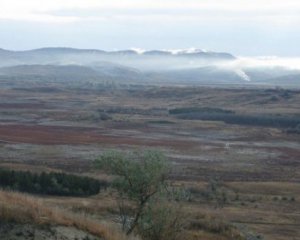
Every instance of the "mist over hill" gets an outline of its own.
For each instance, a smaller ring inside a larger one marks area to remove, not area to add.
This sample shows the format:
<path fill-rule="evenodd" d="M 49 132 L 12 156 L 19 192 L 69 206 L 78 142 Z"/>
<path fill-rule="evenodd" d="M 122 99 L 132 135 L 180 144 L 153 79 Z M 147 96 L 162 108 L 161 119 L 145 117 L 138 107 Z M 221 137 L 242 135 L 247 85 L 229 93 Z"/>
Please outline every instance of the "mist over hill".
<path fill-rule="evenodd" d="M 152 50 L 150 51 L 138 50 L 107 51 L 92 49 L 54 48 L 42 48 L 25 51 L 12 51 L 0 49 L 0 79 L 4 77 L 40 78 L 45 80 L 54 79 L 61 81 L 83 81 L 87 80 L 100 81 L 114 81 L 119 83 L 158 84 L 186 84 L 190 85 L 213 84 L 246 84 L 278 86 L 300 86 L 300 66 L 297 61 L 291 67 L 287 62 L 273 61 L 257 59 L 248 59 L 237 57 L 229 53 L 222 53 L 193 49 L 165 50 Z"/>
<path fill-rule="evenodd" d="M 68 65 L 68 64 L 87 65 L 91 66 L 96 62 L 109 62 L 124 65 L 128 67 L 137 67 L 143 70 L 151 70 L 159 68 L 166 69 L 193 64 L 210 62 L 234 60 L 234 56 L 228 53 L 205 52 L 200 50 L 188 51 L 179 51 L 175 52 L 171 51 L 148 51 L 142 52 L 135 50 L 112 51 L 110 52 L 100 50 L 88 49 L 58 48 L 40 48 L 42 49 L 37 49 L 25 51 L 11 51 L 0 49 L 0 66 L 5 66 L 37 64 Z"/>

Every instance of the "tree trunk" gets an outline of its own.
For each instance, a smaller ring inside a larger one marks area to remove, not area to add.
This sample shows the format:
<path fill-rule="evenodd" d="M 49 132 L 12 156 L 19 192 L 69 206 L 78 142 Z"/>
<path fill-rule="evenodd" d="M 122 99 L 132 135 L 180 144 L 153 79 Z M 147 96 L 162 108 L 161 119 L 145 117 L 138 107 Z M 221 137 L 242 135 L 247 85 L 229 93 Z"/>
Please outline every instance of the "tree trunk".
<path fill-rule="evenodd" d="M 137 212 L 131 225 L 130 226 L 130 227 L 126 233 L 126 235 L 130 235 L 133 231 L 137 225 L 141 214 L 145 203 L 143 202 L 142 202 Z"/>

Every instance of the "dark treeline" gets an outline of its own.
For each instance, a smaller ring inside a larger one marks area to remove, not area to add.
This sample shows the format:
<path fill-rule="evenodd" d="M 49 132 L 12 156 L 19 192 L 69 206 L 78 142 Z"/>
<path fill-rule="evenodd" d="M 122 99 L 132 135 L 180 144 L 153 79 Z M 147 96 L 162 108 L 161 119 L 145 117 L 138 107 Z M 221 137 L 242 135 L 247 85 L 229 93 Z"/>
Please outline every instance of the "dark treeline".
<path fill-rule="evenodd" d="M 179 119 L 196 120 L 221 121 L 230 124 L 250 125 L 259 126 L 295 129 L 300 123 L 300 117 L 292 116 L 253 115 L 249 115 L 237 114 L 233 111 L 225 109 L 218 108 L 202 107 L 189 107 L 185 108 L 176 108 L 169 110 L 169 114 L 176 115 Z"/>
<path fill-rule="evenodd" d="M 39 174 L 26 171 L 16 171 L 10 170 L 0 169 L 0 187 L 7 189 L 16 190 L 24 192 L 39 194 L 53 195 L 64 196 L 86 196 L 98 194 L 101 188 L 107 188 L 107 182 L 101 181 L 91 178 L 62 173 L 47 173 L 43 172 Z"/>
<path fill-rule="evenodd" d="M 296 127 L 287 129 L 287 133 L 296 134 L 300 134 L 300 125 L 299 123 Z"/>
<path fill-rule="evenodd" d="M 177 115 L 178 114 L 182 114 L 199 113 L 217 113 L 228 114 L 232 114 L 235 112 L 230 110 L 218 108 L 204 107 L 187 107 L 185 108 L 177 108 L 171 109 L 169 110 L 169 114 Z"/>
<path fill-rule="evenodd" d="M 300 118 L 291 116 L 278 116 L 256 115 L 245 115 L 237 114 L 219 113 L 195 112 L 193 113 L 178 114 L 177 116 L 182 119 L 195 120 L 221 121 L 230 124 L 238 124 L 243 125 L 262 126 L 269 127 L 284 128 L 296 128 L 300 123 Z"/>

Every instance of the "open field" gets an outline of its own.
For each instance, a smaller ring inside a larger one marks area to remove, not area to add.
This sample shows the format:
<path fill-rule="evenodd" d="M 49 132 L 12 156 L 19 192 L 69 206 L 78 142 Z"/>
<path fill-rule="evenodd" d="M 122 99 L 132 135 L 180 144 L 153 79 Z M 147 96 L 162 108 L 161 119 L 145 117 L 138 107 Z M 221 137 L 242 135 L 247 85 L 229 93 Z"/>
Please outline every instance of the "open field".
<path fill-rule="evenodd" d="M 62 171 L 90 176 L 96 176 L 101 179 L 110 179 L 106 175 L 96 172 L 91 162 L 104 151 L 110 149 L 116 149 L 124 151 L 153 148 L 162 150 L 170 159 L 173 171 L 170 176 L 178 185 L 184 186 L 191 191 L 191 199 L 184 204 L 185 211 L 189 213 L 191 221 L 200 222 L 208 218 L 214 218 L 234 224 L 242 231 L 262 236 L 265 240 L 295 240 L 300 238 L 300 134 L 287 132 L 287 128 L 277 128 L 265 126 L 230 124 L 218 121 L 185 120 L 169 113 L 170 109 L 178 108 L 197 107 L 219 108 L 233 111 L 238 114 L 253 115 L 300 117 L 300 91 L 296 90 L 253 88 L 233 88 L 133 86 L 114 88 L 80 90 L 58 86 L 39 86 L 35 88 L 0 88 L 0 167 L 18 170 L 43 171 Z M 97 196 L 86 198 L 56 197 L 42 197 L 49 206 L 60 206 L 69 211 L 90 214 L 102 221 L 114 221 L 116 206 L 112 196 L 102 193 Z M 203 193 L 212 179 L 217 179 L 220 186 L 226 193 L 226 202 L 220 206 L 203 198 Z M 194 239 L 230 239 L 213 233 L 206 235 L 199 229 L 190 227 Z"/>

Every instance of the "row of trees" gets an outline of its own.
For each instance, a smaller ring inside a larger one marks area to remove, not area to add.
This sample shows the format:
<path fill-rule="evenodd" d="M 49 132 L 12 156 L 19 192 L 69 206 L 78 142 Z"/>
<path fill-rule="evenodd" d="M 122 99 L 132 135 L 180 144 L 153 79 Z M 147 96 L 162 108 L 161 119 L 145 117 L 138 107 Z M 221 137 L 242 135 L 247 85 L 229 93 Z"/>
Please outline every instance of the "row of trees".
<path fill-rule="evenodd" d="M 271 116 L 263 115 L 248 115 L 236 114 L 220 113 L 194 112 L 192 113 L 178 114 L 177 116 L 182 119 L 195 120 L 221 121 L 231 124 L 239 124 L 243 125 L 262 126 L 269 127 L 284 128 L 294 128 L 300 124 L 300 118 L 292 116 L 275 116 L 269 115 Z"/>
<path fill-rule="evenodd" d="M 178 115 L 176 114 L 181 114 L 198 113 L 216 113 L 229 114 L 233 114 L 234 112 L 235 111 L 224 109 L 219 108 L 205 107 L 186 107 L 184 108 L 177 108 L 171 109 L 169 110 L 169 114 Z"/>
<path fill-rule="evenodd" d="M 274 127 L 283 128 L 288 128 L 293 129 L 290 131 L 297 131 L 296 127 L 300 124 L 300 118 L 296 116 L 287 116 L 265 115 L 249 115 L 237 114 L 233 111 L 225 109 L 218 108 L 202 107 L 189 107 L 185 108 L 178 108 L 170 109 L 169 114 L 178 116 L 178 118 L 192 120 L 199 120 L 218 121 L 222 121 L 226 123 L 233 124 L 249 125 L 258 126 Z"/>
<path fill-rule="evenodd" d="M 98 194 L 101 188 L 107 188 L 107 182 L 96 180 L 92 178 L 73 175 L 69 174 L 61 173 L 53 173 L 55 172 L 47 173 L 43 172 L 39 174 L 26 171 L 16 171 L 10 170 L 0 169 L 0 187 L 9 189 L 38 194 L 42 194 L 64 196 L 87 196 L 91 195 Z"/>

